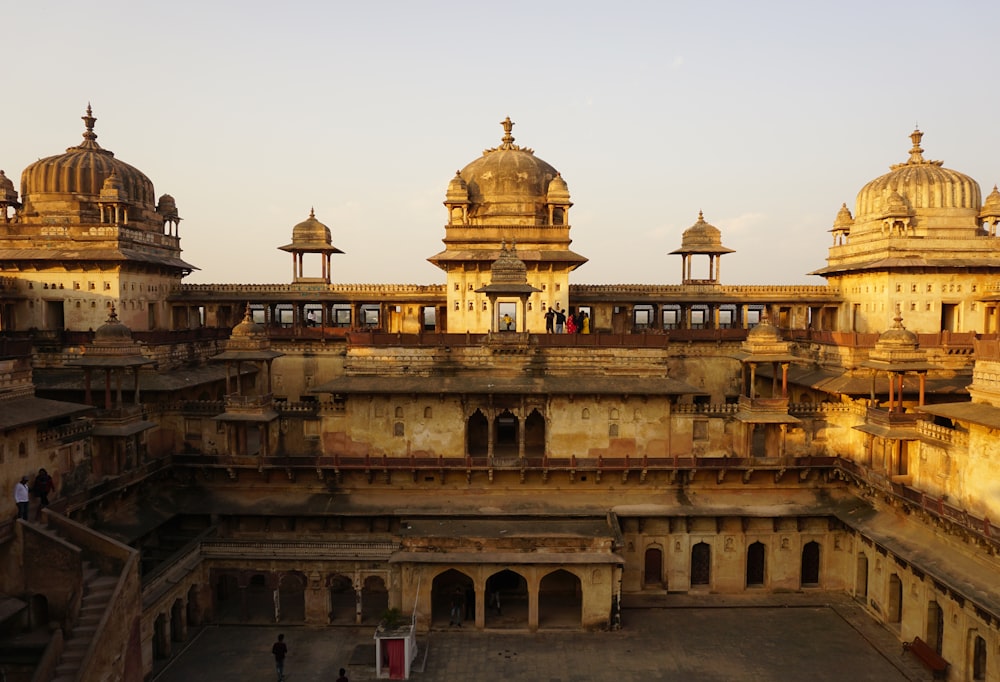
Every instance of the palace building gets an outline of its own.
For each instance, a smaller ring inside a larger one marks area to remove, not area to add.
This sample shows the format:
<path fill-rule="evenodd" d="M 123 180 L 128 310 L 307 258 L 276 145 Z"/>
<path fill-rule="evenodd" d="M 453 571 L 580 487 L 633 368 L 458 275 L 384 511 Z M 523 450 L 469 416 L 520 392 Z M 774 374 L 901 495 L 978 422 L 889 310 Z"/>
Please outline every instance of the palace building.
<path fill-rule="evenodd" d="M 831 197 L 832 244 L 818 286 L 723 284 L 724 231 L 699 212 L 677 247 L 678 281 L 588 286 L 584 257 L 571 249 L 571 168 L 562 172 L 515 142 L 509 117 L 500 140 L 443 182 L 444 249 L 427 258 L 442 271 L 440 281 L 423 285 L 356 285 L 336 281 L 334 232 L 312 211 L 291 229 L 292 277 L 286 284 L 187 284 L 180 234 L 182 196 L 155 195 L 153 181 L 97 143 L 96 119 L 88 106 L 82 143 L 24 168 L 19 188 L 0 171 L 0 476 L 6 490 L 45 467 L 56 482 L 50 506 L 18 521 L 11 494 L 0 527 L 0 662 L 9 680 L 141 680 L 180 649 L 191 628 L 210 623 L 371 624 L 400 613 L 421 631 L 448 626 L 457 601 L 469 626 L 481 629 L 625 628 L 620 603 L 636 594 L 833 591 L 849 594 L 907 643 L 919 637 L 956 679 L 1000 680 L 999 498 L 1000 418 L 1000 191 L 983 196 L 977 180 L 925 158 L 918 129 L 888 172 L 861 186 L 852 210 Z"/>

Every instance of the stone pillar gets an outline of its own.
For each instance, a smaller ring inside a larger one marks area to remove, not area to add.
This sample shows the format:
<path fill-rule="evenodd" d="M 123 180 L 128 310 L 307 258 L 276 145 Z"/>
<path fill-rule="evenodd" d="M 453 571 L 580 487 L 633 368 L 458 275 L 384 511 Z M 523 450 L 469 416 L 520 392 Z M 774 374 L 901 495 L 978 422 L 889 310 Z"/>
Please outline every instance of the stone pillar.
<path fill-rule="evenodd" d="M 528 606 L 529 610 L 528 617 L 528 627 L 531 632 L 537 632 L 539 624 L 539 599 L 540 581 L 535 581 L 533 585 L 529 585 L 529 599 Z"/>
<path fill-rule="evenodd" d="M 331 608 L 330 592 L 323 584 L 322 578 L 318 571 L 314 571 L 309 574 L 308 583 L 305 589 L 305 623 L 310 624 L 329 624 Z"/>

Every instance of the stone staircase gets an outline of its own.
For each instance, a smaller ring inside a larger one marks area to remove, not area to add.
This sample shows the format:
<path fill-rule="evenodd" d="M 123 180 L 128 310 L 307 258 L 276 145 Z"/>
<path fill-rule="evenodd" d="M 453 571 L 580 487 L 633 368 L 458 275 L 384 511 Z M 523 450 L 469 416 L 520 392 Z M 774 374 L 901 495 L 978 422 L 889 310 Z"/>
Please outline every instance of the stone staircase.
<path fill-rule="evenodd" d="M 110 606 L 111 599 L 119 580 L 118 575 L 105 575 L 89 561 L 83 561 L 82 594 L 79 611 L 75 623 L 70 630 L 64 633 L 63 651 L 56 665 L 52 682 L 76 682 L 80 675 L 80 669 L 84 662 L 101 622 Z M 69 544 L 74 544 L 52 524 L 47 524 L 47 530 Z"/>

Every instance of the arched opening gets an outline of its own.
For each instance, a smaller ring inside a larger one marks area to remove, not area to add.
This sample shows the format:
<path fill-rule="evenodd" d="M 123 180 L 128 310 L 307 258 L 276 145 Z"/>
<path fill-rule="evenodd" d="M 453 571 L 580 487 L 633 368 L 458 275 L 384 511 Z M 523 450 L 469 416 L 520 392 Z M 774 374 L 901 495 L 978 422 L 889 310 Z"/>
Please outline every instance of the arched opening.
<path fill-rule="evenodd" d="M 987 653 L 986 642 L 984 638 L 974 634 L 972 653 L 972 680 L 986 680 L 987 658 Z"/>
<path fill-rule="evenodd" d="M 887 617 L 889 623 L 899 624 L 902 619 L 902 584 L 898 575 L 894 573 L 889 577 L 888 596 L 888 612 Z"/>
<path fill-rule="evenodd" d="M 485 457 L 488 453 L 488 420 L 481 410 L 478 410 L 469 417 L 467 424 L 467 447 L 468 455 L 474 457 Z"/>
<path fill-rule="evenodd" d="M 199 599 L 199 587 L 196 585 L 192 585 L 187 592 L 186 613 L 187 623 L 189 627 L 196 627 L 201 625 L 202 617 Z"/>
<path fill-rule="evenodd" d="M 706 542 L 700 542 L 692 546 L 691 553 L 691 586 L 706 586 L 710 585 L 711 577 L 711 548 Z"/>
<path fill-rule="evenodd" d="M 855 596 L 863 601 L 867 601 L 868 591 L 868 560 L 865 554 L 862 552 L 858 554 L 857 561 L 855 588 Z"/>
<path fill-rule="evenodd" d="M 30 628 L 46 627 L 49 623 L 49 608 L 47 598 L 41 594 L 33 594 L 30 600 Z"/>
<path fill-rule="evenodd" d="M 331 575 L 328 581 L 329 586 L 330 606 L 329 622 L 340 624 L 354 623 L 356 619 L 357 597 L 351 578 L 341 574 Z"/>
<path fill-rule="evenodd" d="M 927 626 L 927 636 L 926 641 L 939 655 L 942 653 L 944 618 L 943 611 L 935 600 L 928 603 Z"/>
<path fill-rule="evenodd" d="M 467 601 L 470 591 L 474 599 L 474 584 L 471 578 L 457 569 L 448 569 L 434 578 L 431 593 L 432 609 L 431 626 L 446 627 L 450 625 L 460 625 L 465 619 Z"/>
<path fill-rule="evenodd" d="M 525 420 L 525 457 L 540 457 L 545 455 L 545 431 L 546 427 L 544 418 L 537 409 L 533 409 L 529 414 Z"/>
<path fill-rule="evenodd" d="M 245 590 L 246 612 L 247 620 L 253 622 L 274 622 L 276 617 L 275 598 L 274 590 L 268 586 L 267 576 L 263 574 L 255 574 L 251 578 Z"/>
<path fill-rule="evenodd" d="M 221 622 L 230 622 L 242 620 L 243 616 L 242 605 L 242 597 L 238 582 L 237 577 L 231 574 L 221 574 L 217 579 L 214 592 L 215 598 L 214 610 L 216 619 Z"/>
<path fill-rule="evenodd" d="M 152 641 L 153 659 L 162 659 L 170 657 L 170 644 L 168 622 L 165 614 L 159 613 L 154 622 L 154 629 Z"/>
<path fill-rule="evenodd" d="M 495 439 L 494 446 L 494 456 L 504 458 L 517 457 L 519 450 L 519 438 L 520 420 L 509 410 L 505 410 L 497 416 L 495 422 L 494 435 Z"/>
<path fill-rule="evenodd" d="M 508 627 L 526 628 L 528 621 L 528 591 L 526 579 L 516 572 L 509 570 L 504 570 L 490 576 L 487 580 L 485 586 L 485 623 L 487 627 L 503 628 Z"/>
<path fill-rule="evenodd" d="M 579 577 L 563 569 L 559 569 L 543 577 L 539 585 L 538 604 L 538 627 L 553 628 L 581 627 L 582 623 L 582 586 Z"/>
<path fill-rule="evenodd" d="M 748 546 L 746 560 L 746 584 L 748 587 L 753 586 L 763 586 L 765 582 L 765 567 L 766 549 L 763 543 L 756 541 Z"/>
<path fill-rule="evenodd" d="M 645 552 L 644 557 L 643 585 L 646 587 L 659 587 L 663 586 L 663 551 L 658 547 L 648 547 Z"/>
<path fill-rule="evenodd" d="M 180 642 L 186 640 L 186 633 L 185 608 L 182 599 L 176 599 L 171 607 L 170 620 L 170 629 L 171 639 L 176 642 Z"/>
<path fill-rule="evenodd" d="M 362 623 L 371 624 L 378 623 L 388 608 L 389 601 L 387 588 L 382 577 L 375 575 L 365 577 L 362 587 Z"/>
<path fill-rule="evenodd" d="M 305 622 L 305 589 L 306 581 L 303 575 L 296 572 L 290 572 L 281 576 L 278 587 L 279 610 L 280 622 Z"/>
<path fill-rule="evenodd" d="M 802 549 L 801 564 L 801 586 L 815 586 L 819 584 L 820 562 L 820 546 L 818 542 L 814 541 L 810 541 L 805 544 Z"/>

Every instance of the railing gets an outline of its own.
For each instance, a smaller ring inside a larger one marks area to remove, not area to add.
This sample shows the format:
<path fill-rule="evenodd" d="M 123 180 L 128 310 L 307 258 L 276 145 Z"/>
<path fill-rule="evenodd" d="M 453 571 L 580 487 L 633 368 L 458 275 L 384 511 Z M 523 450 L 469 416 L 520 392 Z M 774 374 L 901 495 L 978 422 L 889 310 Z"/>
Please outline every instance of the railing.
<path fill-rule="evenodd" d="M 95 424 L 89 420 L 79 420 L 66 424 L 37 431 L 37 441 L 39 445 L 43 445 L 53 441 L 60 441 L 70 439 L 75 440 L 89 436 L 92 432 Z"/>
<path fill-rule="evenodd" d="M 201 544 L 201 553 L 203 558 L 208 559 L 259 557 L 286 559 L 308 559 L 320 556 L 326 559 L 387 560 L 399 547 L 398 543 L 391 541 L 347 541 L 285 542 L 216 540 L 208 539 Z"/>

